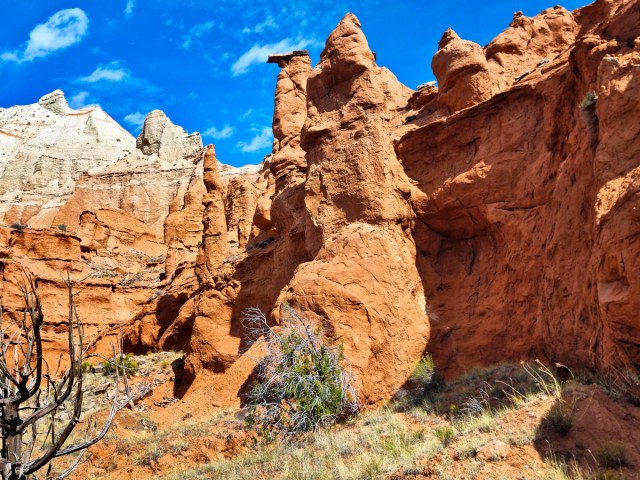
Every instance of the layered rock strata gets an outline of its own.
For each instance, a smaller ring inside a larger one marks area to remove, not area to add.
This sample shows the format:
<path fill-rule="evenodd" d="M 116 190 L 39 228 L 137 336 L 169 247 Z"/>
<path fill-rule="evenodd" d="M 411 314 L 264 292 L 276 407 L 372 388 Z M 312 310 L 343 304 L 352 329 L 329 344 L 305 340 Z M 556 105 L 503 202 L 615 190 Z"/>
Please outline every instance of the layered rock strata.
<path fill-rule="evenodd" d="M 638 252 L 635 211 L 638 158 L 637 122 L 628 121 L 638 112 L 637 76 L 640 54 L 637 2 L 599 2 L 571 13 L 557 6 L 529 19 L 518 12 L 509 28 L 484 48 L 462 40 L 452 31 L 445 32 L 433 64 L 439 87 L 427 84 L 415 93 L 403 86 L 385 69 L 377 66 L 355 16 L 347 15 L 330 36 L 315 69 L 304 54 L 278 54 L 272 58 L 281 68 L 276 88 L 273 154 L 265 161 L 267 190 L 258 200 L 253 220 L 259 232 L 240 255 L 224 260 L 220 251 L 211 254 L 218 268 L 178 315 L 180 321 L 166 331 L 183 332 L 188 350 L 187 375 L 198 384 L 213 375 L 220 404 L 233 400 L 250 374 L 242 312 L 248 306 L 259 306 L 276 324 L 285 301 L 305 312 L 342 344 L 362 398 L 369 404 L 384 400 L 400 388 L 423 353 L 428 350 L 448 376 L 472 367 L 510 360 L 541 358 L 574 366 L 637 371 L 640 365 L 637 322 Z"/>
<path fill-rule="evenodd" d="M 19 223 L 37 227 L 47 227 L 52 224 L 54 215 L 74 191 L 76 182 L 81 175 L 95 172 L 114 164 L 135 149 L 135 139 L 97 106 L 74 110 L 68 107 L 63 92 L 58 90 L 41 98 L 37 104 L 11 107 L 0 111 L 0 223 L 6 224 Z"/>
<path fill-rule="evenodd" d="M 532 358 L 608 371 L 638 373 L 640 369 L 640 264 L 639 221 L 640 124 L 640 54 L 638 1 L 600 0 L 573 13 L 556 6 L 530 19 L 518 13 L 507 30 L 484 48 L 446 31 L 432 65 L 439 85 L 426 84 L 414 92 L 399 83 L 387 69 L 378 67 L 357 19 L 349 13 L 330 35 L 315 69 L 305 51 L 272 56 L 281 69 L 276 86 L 273 151 L 258 168 L 247 168 L 239 178 L 217 163 L 213 146 L 206 148 L 203 177 L 175 178 L 165 172 L 176 193 L 156 201 L 165 210 L 144 212 L 130 230 L 114 228 L 146 193 L 115 195 L 119 203 L 79 215 L 78 237 L 48 233 L 47 242 L 65 254 L 48 259 L 27 231 L 7 231 L 2 238 L 25 260 L 84 273 L 83 254 L 110 250 L 108 245 L 126 245 L 129 237 L 151 251 L 154 237 L 170 253 L 162 282 L 135 312 L 125 339 L 130 350 L 186 349 L 185 379 L 177 393 L 205 392 L 217 406 L 237 404 L 260 355 L 243 323 L 244 310 L 257 306 L 277 325 L 285 303 L 300 310 L 341 344 L 361 398 L 368 404 L 382 403 L 401 388 L 426 350 L 448 376 L 476 366 Z M 156 112 L 138 142 L 138 152 L 108 168 L 126 175 L 144 157 L 161 163 L 181 151 L 187 172 L 200 161 L 190 140 L 177 147 L 179 133 Z M 62 112 L 64 105 L 55 98 L 43 103 Z M 174 146 L 163 151 L 165 137 Z"/>

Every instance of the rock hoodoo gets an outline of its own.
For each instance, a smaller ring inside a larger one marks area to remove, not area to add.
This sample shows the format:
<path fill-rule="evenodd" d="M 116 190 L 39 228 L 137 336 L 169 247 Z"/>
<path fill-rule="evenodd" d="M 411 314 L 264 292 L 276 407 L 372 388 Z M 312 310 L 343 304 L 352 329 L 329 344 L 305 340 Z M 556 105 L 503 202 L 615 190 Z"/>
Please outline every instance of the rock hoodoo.
<path fill-rule="evenodd" d="M 446 31 L 432 63 L 440 88 L 428 84 L 414 93 L 399 83 L 388 70 L 377 66 L 355 15 L 347 15 L 328 39 L 318 65 L 312 69 L 306 54 L 281 54 L 271 57 L 281 68 L 276 89 L 273 154 L 265 161 L 267 187 L 257 204 L 253 223 L 259 230 L 243 255 L 218 270 L 215 290 L 224 295 L 224 309 L 209 300 L 195 299 L 201 325 L 226 321 L 224 329 L 198 335 L 213 344 L 239 345 L 234 357 L 228 350 L 208 360 L 220 378 L 238 378 L 237 362 L 243 362 L 242 308 L 257 305 L 277 323 L 284 301 L 306 311 L 342 343 L 364 400 L 372 404 L 389 397 L 407 378 L 416 361 L 428 349 L 448 375 L 474 366 L 533 357 L 574 365 L 637 370 L 640 351 L 634 346 L 639 326 L 633 314 L 639 249 L 632 233 L 634 179 L 638 164 L 636 127 L 620 123 L 637 109 L 636 74 L 639 51 L 631 2 L 600 2 L 572 13 L 556 6 L 530 19 L 517 13 L 510 27 L 484 48 Z M 582 111 L 580 102 L 588 91 L 597 91 L 597 104 Z M 193 378 L 205 375 L 206 365 L 194 359 Z M 197 347 L 188 355 L 198 359 L 204 349 Z M 228 330 L 227 341 L 218 332 Z"/>

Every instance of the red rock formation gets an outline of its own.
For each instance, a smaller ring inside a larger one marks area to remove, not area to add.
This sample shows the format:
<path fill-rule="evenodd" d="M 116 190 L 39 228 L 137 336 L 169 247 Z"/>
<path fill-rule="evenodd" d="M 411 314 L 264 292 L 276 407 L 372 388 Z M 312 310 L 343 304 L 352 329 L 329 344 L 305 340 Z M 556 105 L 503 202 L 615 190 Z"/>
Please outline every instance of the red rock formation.
<path fill-rule="evenodd" d="M 120 274 L 149 274 L 129 299 L 125 310 L 133 316 L 126 343 L 131 349 L 184 348 L 187 352 L 186 368 L 188 393 L 198 399 L 203 390 L 215 405 L 235 404 L 261 352 L 258 346 L 246 353 L 247 335 L 241 320 L 246 307 L 259 307 L 276 324 L 286 301 L 322 324 L 342 344 L 362 398 L 371 405 L 385 400 L 399 389 L 426 348 L 450 376 L 475 366 L 534 357 L 575 366 L 640 370 L 640 246 L 638 232 L 640 200 L 640 54 L 638 1 L 602 0 L 571 14 L 558 6 L 530 19 L 517 13 L 510 27 L 484 48 L 446 31 L 432 65 L 440 86 L 428 85 L 412 93 L 387 70 L 377 66 L 357 19 L 349 13 L 329 36 L 316 69 L 303 51 L 274 57 L 281 68 L 276 88 L 273 153 L 261 167 L 244 170 L 241 178 L 231 178 L 216 160 L 213 145 L 205 153 L 203 180 L 181 181 L 175 195 L 161 206 L 171 212 L 165 222 L 145 218 L 125 229 L 127 209 L 103 208 L 81 215 L 81 238 L 47 232 L 40 247 L 30 231 L 0 232 L 6 255 L 12 252 L 43 269 L 84 272 L 97 265 L 96 253 L 111 252 L 98 260 Z M 167 125 L 155 118 L 137 144 L 143 155 L 161 156 Z M 149 252 L 169 248 L 163 282 Z M 140 252 L 145 268 L 127 270 L 117 265 Z M 16 285 L 17 268 L 10 267 L 1 286 Z M 161 225 L 167 245 L 151 239 Z M 198 248 L 199 212 L 205 230 Z M 65 253 L 48 259 L 53 248 Z"/>
<path fill-rule="evenodd" d="M 282 68 L 278 76 L 275 95 L 274 112 L 272 128 L 275 140 L 274 151 L 270 161 L 270 170 L 276 180 L 277 188 L 279 192 L 292 185 L 302 181 L 307 170 L 307 163 L 305 157 L 305 153 L 300 146 L 300 132 L 306 120 L 306 107 L 307 99 L 306 90 L 308 77 L 311 71 L 311 61 L 308 55 L 303 53 L 298 55 L 281 56 L 277 64 Z"/>
<path fill-rule="evenodd" d="M 223 322 L 227 336 L 209 334 L 209 353 L 222 345 L 242 345 L 242 309 L 257 305 L 278 321 L 280 304 L 290 302 L 324 324 L 343 345 L 363 398 L 371 404 L 387 398 L 404 382 L 425 347 L 435 355 L 438 365 L 451 375 L 477 365 L 538 356 L 575 366 L 639 368 L 637 308 L 638 252 L 635 231 L 638 166 L 637 122 L 628 122 L 637 110 L 638 24 L 632 2 L 600 2 L 572 14 L 558 6 L 530 19 L 517 13 L 511 26 L 484 49 L 447 31 L 433 63 L 441 88 L 428 86 L 413 95 L 386 70 L 377 67 L 356 18 L 348 14 L 330 36 L 317 67 L 310 71 L 304 55 L 278 55 L 281 70 L 276 91 L 274 155 L 268 161 L 274 181 L 258 203 L 253 222 L 274 240 L 219 269 L 215 289 L 188 307 L 210 323 Z M 205 376 L 203 369 L 214 369 L 220 383 L 235 364 L 232 350 L 192 369 L 193 376 Z M 589 90 L 598 92 L 597 106 L 581 110 L 579 104 Z M 419 127 L 403 123 L 411 109 L 421 109 Z M 306 92 L 306 117 L 300 133 L 301 96 Z"/>
<path fill-rule="evenodd" d="M 523 55 L 536 59 L 544 52 L 562 52 L 546 65 L 526 77 L 508 91 L 471 108 L 407 133 L 395 148 L 409 176 L 416 182 L 411 201 L 418 218 L 413 233 L 420 253 L 418 263 L 429 303 L 438 320 L 432 322 L 432 338 L 429 348 L 439 364 L 453 374 L 477 365 L 536 356 L 574 366 L 631 368 L 637 370 L 640 364 L 638 309 L 640 244 L 632 226 L 638 208 L 636 179 L 640 145 L 637 122 L 630 120 L 640 108 L 638 65 L 639 44 L 629 42 L 639 34 L 637 2 L 598 2 L 575 13 L 578 24 L 559 9 L 544 12 L 547 35 L 535 40 L 530 53 L 521 48 L 505 48 L 515 29 L 538 29 L 540 16 L 533 20 L 518 17 L 510 29 L 487 47 L 488 52 L 501 47 L 500 62 L 515 65 Z M 598 92 L 595 108 L 579 108 L 588 91 Z M 582 32 L 574 46 L 562 51 L 578 29 Z"/>
<path fill-rule="evenodd" d="M 432 68 L 439 85 L 438 103 L 450 113 L 482 102 L 509 88 L 527 75 L 549 62 L 570 47 L 574 42 L 578 27 L 572 14 L 563 8 L 558 6 L 542 12 L 534 18 L 528 18 L 520 12 L 516 13 L 510 27 L 497 37 L 484 48 L 473 42 L 460 39 L 456 33 L 451 30 L 447 30 L 440 41 L 439 48 L 432 61 Z"/>
<path fill-rule="evenodd" d="M 288 301 L 308 312 L 313 312 L 344 346 L 345 355 L 357 377 L 359 391 L 367 402 L 374 403 L 386 398 L 403 384 L 416 361 L 425 350 L 429 331 L 422 286 L 415 265 L 415 248 L 410 232 L 412 214 L 409 200 L 410 186 L 400 164 L 395 158 L 389 126 L 407 102 L 411 92 L 397 81 L 388 70 L 377 67 L 357 19 L 349 13 L 328 38 L 319 64 L 310 75 L 307 86 L 308 100 L 308 115 L 302 135 L 302 146 L 306 149 L 309 168 L 305 188 L 306 221 L 305 240 L 307 252 L 314 260 L 299 266 L 277 303 Z"/>
<path fill-rule="evenodd" d="M 202 285 L 209 285 L 213 283 L 212 276 L 223 260 L 228 255 L 227 228 L 224 207 L 224 191 L 220 178 L 214 146 L 208 145 L 205 152 L 203 165 L 204 169 L 203 179 L 206 192 L 203 198 L 204 211 L 203 222 L 204 229 L 203 234 L 203 240 L 199 249 L 196 268 L 199 280 Z"/>

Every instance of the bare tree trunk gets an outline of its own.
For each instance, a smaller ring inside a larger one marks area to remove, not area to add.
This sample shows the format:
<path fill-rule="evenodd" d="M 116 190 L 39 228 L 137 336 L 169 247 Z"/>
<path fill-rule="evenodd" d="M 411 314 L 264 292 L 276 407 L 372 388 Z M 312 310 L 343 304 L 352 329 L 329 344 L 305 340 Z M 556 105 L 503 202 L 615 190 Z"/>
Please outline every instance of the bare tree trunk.
<path fill-rule="evenodd" d="M 105 425 L 99 433 L 88 432 L 84 441 L 68 446 L 64 446 L 79 421 L 82 413 L 83 386 L 81 366 L 87 350 L 83 343 L 83 329 L 73 301 L 73 282 L 67 278 L 69 301 L 68 328 L 68 353 L 69 367 L 59 376 L 57 371 L 52 374 L 43 358 L 42 341 L 40 331 L 44 318 L 34 279 L 25 273 L 25 285 L 23 289 L 25 307 L 23 320 L 6 326 L 2 323 L 2 307 L 0 302 L 0 428 L 2 432 L 2 456 L 0 460 L 0 474 L 3 480 L 26 480 L 39 470 L 47 466 L 46 480 L 66 478 L 80 463 L 87 448 L 102 439 L 107 432 L 117 411 L 124 407 L 131 398 L 125 383 L 126 399 L 120 403 L 120 369 L 117 362 L 122 353 L 114 348 L 113 362 L 116 367 L 116 393 Z M 72 418 L 57 431 L 56 427 L 56 413 L 68 401 L 72 410 Z M 53 473 L 52 463 L 57 457 L 76 454 L 76 459 L 61 473 Z"/>

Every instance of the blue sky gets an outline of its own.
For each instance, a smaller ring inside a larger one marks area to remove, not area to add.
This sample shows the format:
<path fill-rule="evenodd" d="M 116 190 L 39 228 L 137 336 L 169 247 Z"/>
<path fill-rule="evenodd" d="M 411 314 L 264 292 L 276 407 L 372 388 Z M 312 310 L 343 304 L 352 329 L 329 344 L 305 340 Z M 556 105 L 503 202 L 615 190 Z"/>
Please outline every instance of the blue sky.
<path fill-rule="evenodd" d="M 0 16 L 5 19 L 0 34 L 0 107 L 33 103 L 42 95 L 58 88 L 64 90 L 73 108 L 97 103 L 135 136 L 145 115 L 155 108 L 163 109 L 173 122 L 192 132 L 201 131 L 205 143 L 215 143 L 220 161 L 237 166 L 261 161 L 271 148 L 271 121 L 277 66 L 265 64 L 267 53 L 309 48 L 315 65 L 327 36 L 345 13 L 351 11 L 358 16 L 379 64 L 392 70 L 401 81 L 412 88 L 434 78 L 429 65 L 443 31 L 451 27 L 462 37 L 484 45 L 508 26 L 514 12 L 521 10 L 531 17 L 558 0 L 530 0 L 485 2 L 456 0 L 445 2 L 426 2 L 419 0 L 282 0 L 274 1 L 248 0 L 74 0 L 0 0 Z M 567 0 L 562 5 L 571 10 L 587 4 L 585 0 Z"/>

